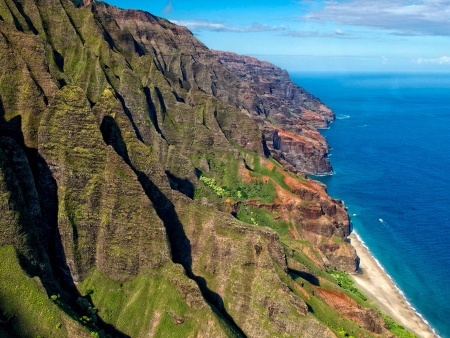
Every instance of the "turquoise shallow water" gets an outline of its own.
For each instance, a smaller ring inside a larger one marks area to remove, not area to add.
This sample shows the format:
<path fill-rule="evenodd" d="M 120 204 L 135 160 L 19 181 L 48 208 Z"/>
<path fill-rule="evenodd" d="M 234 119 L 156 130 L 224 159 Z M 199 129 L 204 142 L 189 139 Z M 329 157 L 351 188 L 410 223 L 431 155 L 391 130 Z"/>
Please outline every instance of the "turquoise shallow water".
<path fill-rule="evenodd" d="M 348 208 L 354 228 L 412 305 L 442 337 L 450 338 L 450 74 L 312 74 L 291 74 L 294 81 L 318 97 L 335 112 L 337 119 L 323 134 L 332 148 L 330 158 L 335 174 L 321 179 L 327 186 L 330 195 L 343 200 Z"/>

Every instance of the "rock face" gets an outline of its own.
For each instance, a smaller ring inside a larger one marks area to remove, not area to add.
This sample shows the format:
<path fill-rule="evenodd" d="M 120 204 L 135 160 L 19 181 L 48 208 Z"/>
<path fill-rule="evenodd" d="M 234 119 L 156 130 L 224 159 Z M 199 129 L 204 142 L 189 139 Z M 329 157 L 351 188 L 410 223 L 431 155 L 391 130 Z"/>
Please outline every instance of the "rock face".
<path fill-rule="evenodd" d="M 119 280 L 125 280 L 131 275 L 135 275 L 150 268 L 157 268 L 170 261 L 170 254 L 166 231 L 142 187 L 136 179 L 134 173 L 121 157 L 104 143 L 94 115 L 82 89 L 74 86 L 64 86 L 57 94 L 43 115 L 39 129 L 39 152 L 48 164 L 57 186 L 58 214 L 58 227 L 67 264 L 74 283 L 78 283 L 85 278 L 85 273 L 95 266 Z M 123 247 L 128 241 L 134 245 Z M 137 237 L 139 242 L 133 241 Z"/>
<path fill-rule="evenodd" d="M 316 129 L 333 121 L 333 113 L 319 101 L 289 80 L 287 73 L 270 64 L 232 54 L 210 51 L 186 29 L 145 12 L 121 10 L 103 3 L 60 0 L 7 0 L 0 2 L 0 253 L 0 336 L 108 337 L 174 336 L 241 337 L 334 337 L 343 331 L 367 338 L 380 331 L 379 325 L 365 325 L 366 311 L 356 316 L 327 303 L 327 297 L 315 297 L 316 284 L 341 296 L 347 293 L 325 269 L 356 270 L 359 263 L 354 251 L 346 241 L 351 226 L 343 203 L 326 195 L 325 187 L 307 178 L 304 173 L 325 173 L 331 170 L 326 157 L 327 145 Z"/>
<path fill-rule="evenodd" d="M 265 131 L 269 140 L 267 144 L 274 158 L 284 160 L 295 168 L 299 172 L 304 172 L 316 174 L 327 174 L 331 173 L 332 169 L 327 159 L 328 147 L 323 137 L 315 131 L 299 133 L 289 132 L 277 127 L 273 128 L 268 127 Z"/>
<path fill-rule="evenodd" d="M 259 114 L 265 117 L 270 117 L 277 123 L 282 125 L 286 124 L 295 128 L 296 124 L 303 125 L 307 124 L 319 128 L 326 128 L 330 122 L 334 121 L 335 117 L 331 110 L 327 107 L 318 99 L 293 82 L 291 80 L 286 70 L 283 70 L 270 63 L 251 57 L 238 55 L 234 53 L 219 51 L 213 51 L 223 65 L 238 77 L 248 87 L 240 89 L 242 92 L 240 96 L 247 106 L 257 110 Z M 256 96 L 254 97 L 248 95 L 249 89 Z"/>
<path fill-rule="evenodd" d="M 237 88 L 237 97 L 240 105 L 250 111 L 260 126 L 267 146 L 271 153 L 275 158 L 284 160 L 298 171 L 315 174 L 326 174 L 332 171 L 331 167 L 327 159 L 328 145 L 316 128 L 326 128 L 335 118 L 331 110 L 312 95 L 291 81 L 287 72 L 269 63 L 251 57 L 243 56 L 228 52 L 214 51 L 223 65 L 241 80 L 240 84 Z"/>

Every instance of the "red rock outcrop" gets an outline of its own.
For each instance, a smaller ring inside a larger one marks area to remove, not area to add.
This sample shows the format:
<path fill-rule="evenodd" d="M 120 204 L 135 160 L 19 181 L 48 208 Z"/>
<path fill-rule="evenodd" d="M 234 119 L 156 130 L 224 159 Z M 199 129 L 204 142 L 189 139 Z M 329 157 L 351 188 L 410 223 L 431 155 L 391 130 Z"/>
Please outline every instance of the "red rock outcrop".
<path fill-rule="evenodd" d="M 307 178 L 295 177 L 289 172 L 278 170 L 267 160 L 262 160 L 261 165 L 283 176 L 284 187 L 267 176 L 261 178 L 266 182 L 271 181 L 276 187 L 276 197 L 273 203 L 260 203 L 254 199 L 242 203 L 251 206 L 267 210 L 291 225 L 289 230 L 293 238 L 309 241 L 317 250 L 321 257 L 322 265 L 349 271 L 356 271 L 359 266 L 359 260 L 353 247 L 348 243 L 346 239 L 350 232 L 350 222 L 347 211 L 342 201 L 331 198 L 327 193 L 324 185 L 319 182 Z M 240 167 L 239 174 L 244 181 L 252 179 L 247 169 Z M 241 201 L 232 208 L 237 213 Z M 313 261 L 316 257 L 310 256 Z"/>
<path fill-rule="evenodd" d="M 326 174 L 331 173 L 332 169 L 327 159 L 328 146 L 324 138 L 315 130 L 302 131 L 298 133 L 290 132 L 277 127 L 267 127 L 265 132 L 268 147 L 271 151 L 273 157 L 277 159 L 283 159 L 300 172 L 304 172 L 318 174 Z"/>
<path fill-rule="evenodd" d="M 338 291 L 327 290 L 319 287 L 315 287 L 315 294 L 322 298 L 325 302 L 344 316 L 350 319 L 367 330 L 378 334 L 382 334 L 388 337 L 395 337 L 391 333 L 386 330 L 384 322 L 380 315 L 376 310 L 364 308 L 355 301 L 343 293 Z"/>

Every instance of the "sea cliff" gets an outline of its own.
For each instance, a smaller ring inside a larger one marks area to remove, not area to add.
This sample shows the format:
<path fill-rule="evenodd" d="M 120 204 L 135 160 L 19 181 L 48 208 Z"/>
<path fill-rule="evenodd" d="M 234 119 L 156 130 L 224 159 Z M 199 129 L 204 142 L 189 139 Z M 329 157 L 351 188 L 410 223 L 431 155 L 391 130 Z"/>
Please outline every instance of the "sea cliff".
<path fill-rule="evenodd" d="M 210 50 L 184 28 L 142 11 L 126 11 L 101 3 L 74 3 L 64 0 L 6 0 L 0 3 L 0 192 L 1 196 L 0 247 L 3 259 L 0 264 L 0 326 L 2 336 L 132 336 L 244 336 L 255 337 L 288 336 L 303 337 L 392 336 L 382 316 L 351 285 L 346 272 L 356 271 L 360 262 L 347 238 L 351 229 L 344 203 L 328 196 L 323 185 L 306 177 L 306 173 L 323 174 L 332 170 L 327 159 L 328 146 L 316 128 L 327 126 L 335 117 L 323 103 L 290 81 L 287 73 L 273 65 L 250 58 Z"/>

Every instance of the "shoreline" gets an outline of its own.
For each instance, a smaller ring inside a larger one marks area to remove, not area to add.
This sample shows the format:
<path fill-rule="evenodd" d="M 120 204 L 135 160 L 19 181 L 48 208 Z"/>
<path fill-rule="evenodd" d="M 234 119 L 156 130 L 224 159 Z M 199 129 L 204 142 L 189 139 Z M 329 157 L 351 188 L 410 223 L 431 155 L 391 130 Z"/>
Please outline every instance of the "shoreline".
<path fill-rule="evenodd" d="M 360 266 L 363 274 L 353 274 L 351 275 L 360 291 L 364 293 L 379 309 L 391 317 L 404 327 L 411 331 L 420 338 L 434 338 L 439 337 L 433 330 L 423 317 L 415 310 L 385 271 L 379 264 L 359 237 L 357 233 L 353 230 L 348 237 L 350 241 L 361 261 Z"/>

